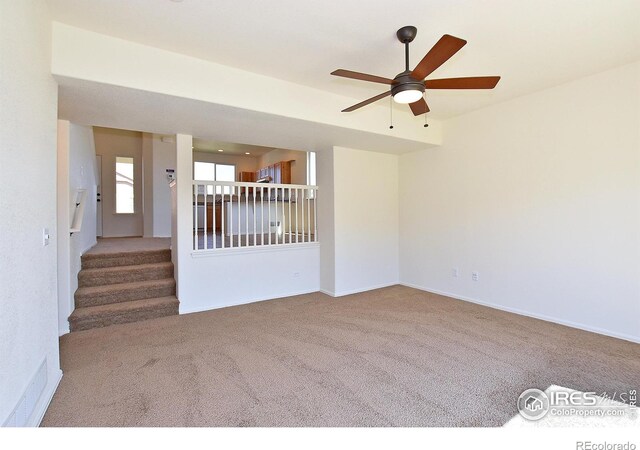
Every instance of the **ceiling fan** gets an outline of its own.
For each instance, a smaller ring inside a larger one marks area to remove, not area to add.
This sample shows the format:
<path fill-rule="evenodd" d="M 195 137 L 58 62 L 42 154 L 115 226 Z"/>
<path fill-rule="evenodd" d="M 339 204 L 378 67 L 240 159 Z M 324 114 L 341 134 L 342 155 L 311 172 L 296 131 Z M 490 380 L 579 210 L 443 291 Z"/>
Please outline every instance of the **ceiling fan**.
<path fill-rule="evenodd" d="M 427 80 L 424 79 L 439 67 L 463 47 L 467 41 L 447 34 L 443 35 L 412 71 L 409 67 L 409 43 L 413 41 L 417 33 L 417 28 L 413 26 L 404 26 L 398 30 L 396 34 L 399 41 L 405 45 L 405 70 L 397 75 L 392 79 L 341 69 L 335 70 L 331 75 L 390 85 L 390 90 L 361 102 L 341 111 L 350 112 L 381 99 L 391 95 L 397 103 L 409 104 L 413 114 L 417 116 L 428 112 L 429 108 L 423 96 L 426 89 L 493 89 L 501 78 L 497 76 L 468 77 Z"/>

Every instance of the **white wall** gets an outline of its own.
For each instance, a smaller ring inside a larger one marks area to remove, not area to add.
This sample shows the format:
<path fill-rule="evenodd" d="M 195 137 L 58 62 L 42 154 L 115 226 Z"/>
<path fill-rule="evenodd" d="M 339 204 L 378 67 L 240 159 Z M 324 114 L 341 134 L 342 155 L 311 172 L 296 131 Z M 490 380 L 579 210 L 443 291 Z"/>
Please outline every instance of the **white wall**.
<path fill-rule="evenodd" d="M 77 275 L 81 268 L 81 255 L 96 244 L 96 182 L 97 176 L 96 159 L 92 128 L 73 124 L 60 120 L 58 124 L 58 147 L 57 151 L 58 177 L 58 215 L 57 219 L 58 229 L 57 237 L 58 251 L 58 310 L 59 334 L 69 333 L 68 317 L 74 310 L 74 294 L 78 286 Z M 69 230 L 74 214 L 77 189 L 85 190 L 85 203 L 81 230 L 70 235 Z"/>
<path fill-rule="evenodd" d="M 142 133 L 141 140 L 141 144 L 143 187 L 143 203 L 142 207 L 143 213 L 143 238 L 154 237 L 154 203 L 153 199 L 154 195 L 154 153 L 153 144 L 154 136 L 150 133 Z"/>
<path fill-rule="evenodd" d="M 0 284 L 2 291 L 0 298 L 0 425 L 5 424 L 27 389 L 41 363 L 46 359 L 47 367 L 44 391 L 32 409 L 34 413 L 24 420 L 31 425 L 38 424 L 61 376 L 58 352 L 58 335 L 56 253 L 56 150 L 57 86 L 50 74 L 50 55 L 51 27 L 45 2 L 24 0 L 17 2 L 0 1 L 0 134 L 0 166 L 3 172 L 0 196 L 0 263 Z M 43 246 L 43 228 L 48 228 L 52 238 L 49 246 Z"/>
<path fill-rule="evenodd" d="M 335 293 L 335 219 L 334 215 L 335 209 L 334 202 L 335 198 L 334 191 L 334 148 L 318 149 L 316 162 L 318 190 L 317 195 L 317 211 L 318 239 L 320 243 L 320 290 L 331 295 Z"/>
<path fill-rule="evenodd" d="M 401 282 L 421 288 L 640 342 L 640 63 L 636 63 L 483 109 L 448 121 L 445 125 L 444 147 L 400 156 Z M 479 271 L 479 281 L 471 281 L 471 271 Z M 450 271 L 457 266 L 460 278 L 453 278 Z"/>
<path fill-rule="evenodd" d="M 153 203 L 153 237 L 167 237 L 171 236 L 171 194 L 166 172 L 166 169 L 176 169 L 176 146 L 175 141 L 167 142 L 163 142 L 159 136 L 154 136 L 152 141 L 153 149 L 152 175 L 153 183 L 152 201 Z"/>
<path fill-rule="evenodd" d="M 275 149 L 265 154 L 260 156 L 259 161 L 258 168 L 262 168 L 281 161 L 292 161 L 291 166 L 291 184 L 296 184 L 303 185 L 307 184 L 307 152 L 303 151 L 280 149 Z"/>
<path fill-rule="evenodd" d="M 395 284 L 399 282 L 398 242 L 399 238 L 398 211 L 398 159 L 396 155 L 335 147 L 333 154 L 334 201 L 335 279 L 334 295 L 343 295 Z"/>

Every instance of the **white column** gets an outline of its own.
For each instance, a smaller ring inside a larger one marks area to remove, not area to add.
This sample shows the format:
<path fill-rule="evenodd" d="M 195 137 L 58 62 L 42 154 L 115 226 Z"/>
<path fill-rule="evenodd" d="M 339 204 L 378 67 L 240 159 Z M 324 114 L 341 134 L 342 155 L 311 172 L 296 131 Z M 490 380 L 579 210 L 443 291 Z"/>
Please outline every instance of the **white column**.
<path fill-rule="evenodd" d="M 178 299 L 181 300 L 181 294 L 184 290 L 180 283 L 180 270 L 187 267 L 186 259 L 190 257 L 193 244 L 193 227 L 192 168 L 193 164 L 192 135 L 176 134 L 176 155 L 177 153 L 176 176 L 177 182 L 175 190 L 176 215 L 175 220 L 176 227 L 172 232 L 172 252 L 174 256 L 174 274 L 177 284 L 176 290 Z"/>
<path fill-rule="evenodd" d="M 70 136 L 70 122 L 65 120 L 58 120 L 57 161 L 57 234 L 55 242 L 57 242 L 57 279 L 59 335 L 66 334 L 69 330 L 68 318 L 73 310 L 73 300 L 70 285 L 70 237 L 69 233 L 70 225 L 70 191 L 69 168 Z M 87 199 L 92 202 L 96 199 Z"/>
<path fill-rule="evenodd" d="M 154 226 L 153 222 L 154 218 L 153 209 L 153 135 L 148 133 L 142 133 L 142 148 L 143 200 L 143 237 L 154 237 Z"/>

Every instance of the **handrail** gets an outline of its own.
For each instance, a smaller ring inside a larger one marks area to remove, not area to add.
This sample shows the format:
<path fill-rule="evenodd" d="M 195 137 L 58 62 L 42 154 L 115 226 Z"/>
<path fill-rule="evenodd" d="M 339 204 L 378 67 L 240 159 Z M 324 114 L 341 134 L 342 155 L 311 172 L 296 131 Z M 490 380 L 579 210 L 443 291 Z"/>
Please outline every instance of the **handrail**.
<path fill-rule="evenodd" d="M 318 185 L 309 185 L 287 184 L 266 183 L 246 182 L 228 182 L 222 181 L 200 180 L 194 180 L 192 184 L 195 185 L 205 185 L 228 186 L 253 187 L 276 188 L 307 189 L 319 190 Z"/>

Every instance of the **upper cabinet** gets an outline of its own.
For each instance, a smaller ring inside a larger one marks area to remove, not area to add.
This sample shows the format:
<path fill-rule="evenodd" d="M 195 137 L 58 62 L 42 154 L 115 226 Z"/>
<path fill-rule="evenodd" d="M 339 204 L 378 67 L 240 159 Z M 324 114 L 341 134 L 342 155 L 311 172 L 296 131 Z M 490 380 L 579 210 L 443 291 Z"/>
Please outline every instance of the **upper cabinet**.
<path fill-rule="evenodd" d="M 291 184 L 291 166 L 292 160 L 287 161 L 281 161 L 260 169 L 254 172 L 239 172 L 239 181 L 256 181 L 264 178 L 268 176 L 271 177 L 271 183 L 280 184 Z"/>

